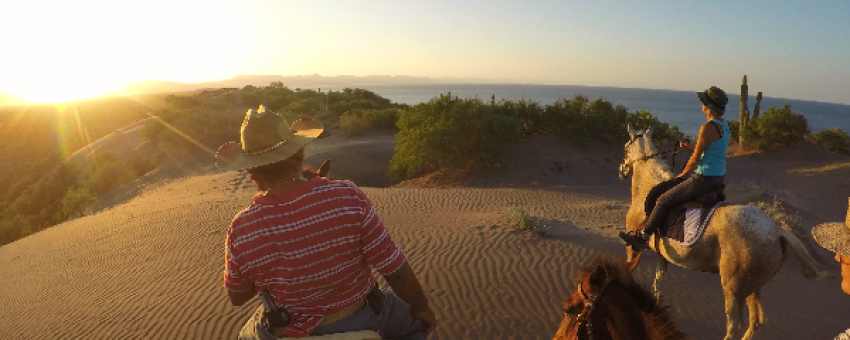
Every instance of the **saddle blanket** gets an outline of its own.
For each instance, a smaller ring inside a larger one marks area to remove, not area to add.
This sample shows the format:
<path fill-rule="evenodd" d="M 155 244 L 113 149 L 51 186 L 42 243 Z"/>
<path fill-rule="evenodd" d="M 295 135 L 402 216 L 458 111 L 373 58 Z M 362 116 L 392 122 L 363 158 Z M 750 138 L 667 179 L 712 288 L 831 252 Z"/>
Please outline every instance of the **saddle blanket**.
<path fill-rule="evenodd" d="M 688 208 L 677 218 L 675 223 L 670 228 L 663 238 L 674 244 L 685 246 L 689 246 L 693 244 L 702 236 L 711 217 L 716 209 L 724 202 L 720 201 L 712 206 L 708 207 Z"/>

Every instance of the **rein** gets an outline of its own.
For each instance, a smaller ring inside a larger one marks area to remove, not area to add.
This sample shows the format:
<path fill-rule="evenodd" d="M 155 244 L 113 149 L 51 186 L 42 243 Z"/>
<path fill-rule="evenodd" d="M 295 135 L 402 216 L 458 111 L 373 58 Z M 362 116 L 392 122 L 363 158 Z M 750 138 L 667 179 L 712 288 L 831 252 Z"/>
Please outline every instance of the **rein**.
<path fill-rule="evenodd" d="M 643 135 L 638 135 L 625 145 L 626 155 L 623 162 L 620 166 L 620 171 L 623 172 L 626 168 L 630 167 L 635 163 L 647 160 L 655 157 L 669 154 L 673 154 L 673 163 L 670 168 L 675 168 L 675 154 L 685 149 L 678 146 L 678 145 L 672 149 L 664 151 L 653 153 L 655 154 L 646 155 L 637 159 L 631 161 L 627 161 L 628 151 L 629 146 L 635 141 L 639 138 L 643 137 Z"/>
<path fill-rule="evenodd" d="M 593 325 L 591 321 L 591 315 L 595 308 L 596 302 L 602 295 L 605 290 L 613 280 L 609 276 L 601 287 L 598 293 L 594 295 L 590 295 L 585 292 L 582 287 L 582 282 L 579 283 L 577 288 L 584 303 L 584 307 L 581 313 L 576 318 L 577 324 L 576 329 L 576 333 L 578 333 L 578 329 L 584 325 L 587 330 L 588 339 L 593 339 Z"/>

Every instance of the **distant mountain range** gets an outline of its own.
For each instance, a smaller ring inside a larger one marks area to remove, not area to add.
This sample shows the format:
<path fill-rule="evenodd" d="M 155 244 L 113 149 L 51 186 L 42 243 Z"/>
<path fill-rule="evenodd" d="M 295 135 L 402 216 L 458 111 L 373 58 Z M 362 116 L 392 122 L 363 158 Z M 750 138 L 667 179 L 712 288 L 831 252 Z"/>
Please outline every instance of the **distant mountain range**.
<path fill-rule="evenodd" d="M 136 95 L 154 93 L 182 92 L 213 88 L 241 88 L 248 85 L 259 86 L 267 86 L 273 82 L 282 82 L 287 88 L 314 87 L 325 85 L 333 86 L 368 84 L 372 85 L 381 84 L 391 85 L 428 84 L 464 83 L 469 84 L 492 83 L 498 81 L 491 79 L 467 78 L 433 78 L 399 75 L 380 75 L 358 76 L 347 75 L 333 76 L 309 75 L 290 76 L 274 75 L 239 75 L 234 78 L 209 82 L 188 83 L 165 81 L 152 81 L 132 83 L 122 88 L 120 92 L 126 95 Z M 7 105 L 17 105 L 24 104 L 15 97 L 9 94 L 0 93 L 0 106 Z"/>

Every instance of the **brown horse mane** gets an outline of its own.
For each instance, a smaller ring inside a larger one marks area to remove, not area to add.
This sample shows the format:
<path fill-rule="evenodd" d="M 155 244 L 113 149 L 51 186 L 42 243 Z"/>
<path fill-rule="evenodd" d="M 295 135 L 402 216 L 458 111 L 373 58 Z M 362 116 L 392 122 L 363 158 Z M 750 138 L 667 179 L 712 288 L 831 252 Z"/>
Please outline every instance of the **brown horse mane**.
<path fill-rule="evenodd" d="M 640 311 L 643 312 L 648 323 L 649 339 L 660 339 L 669 340 L 690 339 L 687 335 L 679 331 L 674 320 L 669 311 L 669 307 L 661 305 L 660 301 L 652 294 L 649 288 L 639 285 L 633 278 L 625 261 L 615 259 L 609 256 L 600 256 L 579 268 L 579 278 L 583 279 L 592 273 L 597 266 L 601 266 L 613 280 L 617 281 L 624 287 L 625 291 L 633 300 Z"/>

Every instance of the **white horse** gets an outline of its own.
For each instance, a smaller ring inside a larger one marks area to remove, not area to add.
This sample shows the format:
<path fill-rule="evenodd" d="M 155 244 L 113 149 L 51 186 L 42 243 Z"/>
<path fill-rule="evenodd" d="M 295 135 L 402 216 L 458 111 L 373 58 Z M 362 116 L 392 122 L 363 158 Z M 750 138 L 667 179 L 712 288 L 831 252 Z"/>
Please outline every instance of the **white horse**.
<path fill-rule="evenodd" d="M 802 265 L 802 273 L 806 278 L 815 279 L 823 276 L 813 259 L 797 237 L 779 227 L 769 215 L 754 205 L 722 205 L 713 214 L 702 236 L 691 246 L 677 245 L 653 235 L 648 242 L 648 246 L 657 253 L 656 275 L 653 286 L 657 297 L 669 261 L 683 268 L 720 274 L 725 300 L 725 310 L 727 317 L 727 332 L 724 340 L 731 340 L 740 327 L 743 317 L 743 304 L 745 300 L 749 310 L 749 327 L 742 339 L 751 340 L 756 330 L 765 321 L 759 298 L 759 291 L 780 269 L 789 246 Z M 626 217 L 626 226 L 629 231 L 636 231 L 646 218 L 644 207 L 646 197 L 650 190 L 658 184 L 675 177 L 668 165 L 657 158 L 658 152 L 651 141 L 652 128 L 641 134 L 628 127 L 630 139 L 625 145 L 625 156 L 619 172 L 621 180 L 632 173 L 631 206 Z M 629 246 L 627 252 L 629 262 L 634 257 L 635 251 Z"/>

